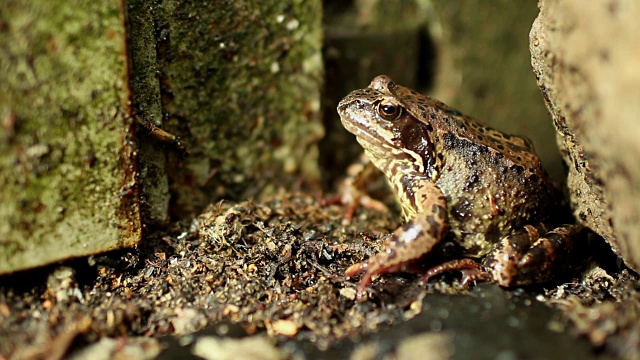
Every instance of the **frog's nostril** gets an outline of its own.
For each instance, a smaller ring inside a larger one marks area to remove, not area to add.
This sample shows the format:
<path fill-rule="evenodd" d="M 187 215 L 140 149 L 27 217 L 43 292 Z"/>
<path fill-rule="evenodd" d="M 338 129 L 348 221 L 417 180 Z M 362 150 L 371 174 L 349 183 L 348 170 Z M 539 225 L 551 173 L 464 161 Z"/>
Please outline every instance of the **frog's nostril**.
<path fill-rule="evenodd" d="M 347 108 L 349 106 L 349 102 L 343 100 L 338 104 L 337 111 L 340 113 L 344 112 Z"/>

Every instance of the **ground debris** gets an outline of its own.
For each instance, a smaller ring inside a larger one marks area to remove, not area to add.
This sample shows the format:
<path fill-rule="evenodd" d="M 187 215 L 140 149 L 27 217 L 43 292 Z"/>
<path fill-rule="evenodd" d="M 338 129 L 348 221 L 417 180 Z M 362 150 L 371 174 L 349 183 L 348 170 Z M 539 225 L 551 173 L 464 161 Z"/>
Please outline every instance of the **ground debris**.
<path fill-rule="evenodd" d="M 563 284 L 547 292 L 549 304 L 561 310 L 561 319 L 565 327 L 580 335 L 585 336 L 596 347 L 625 359 L 640 359 L 640 292 L 640 282 L 637 276 L 626 268 L 614 277 L 600 267 L 594 266 L 584 274 L 582 281 Z"/>
<path fill-rule="evenodd" d="M 338 205 L 318 206 L 317 198 L 307 195 L 283 193 L 263 201 L 223 202 L 212 205 L 193 221 L 173 224 L 168 230 L 151 234 L 137 249 L 123 250 L 0 278 L 0 339 L 0 354 L 9 357 L 32 352 L 44 346 L 62 357 L 80 354 L 83 345 L 119 351 L 132 344 L 131 351 L 146 351 L 149 357 L 174 346 L 161 339 L 185 339 L 189 347 L 201 336 L 219 339 L 260 337 L 274 348 L 271 358 L 291 357 L 293 352 L 311 358 L 321 356 L 317 352 L 336 347 L 345 351 L 337 354 L 343 357 L 369 338 L 381 332 L 398 341 L 381 350 L 400 349 L 402 339 L 441 339 L 430 335 L 452 330 L 454 344 L 460 340 L 455 331 L 457 322 L 469 327 L 473 322 L 477 300 L 487 296 L 483 287 L 478 287 L 469 299 L 449 300 L 450 295 L 470 293 L 455 281 L 456 274 L 445 275 L 424 286 L 415 274 L 398 273 L 381 276 L 370 285 L 367 302 L 354 301 L 357 279 L 344 278 L 344 269 L 375 254 L 383 240 L 401 223 L 399 214 L 359 209 L 351 223 L 343 224 L 344 209 Z M 623 356 L 640 347 L 633 339 L 639 339 L 637 277 L 627 270 L 619 272 L 590 268 L 583 279 L 575 278 L 553 287 L 509 290 L 492 287 L 494 307 L 510 301 L 509 293 L 537 296 L 551 307 L 562 311 L 562 326 L 590 340 L 593 345 Z M 423 316 L 428 320 L 428 327 L 413 331 L 404 325 Z M 134 344 L 151 336 L 161 340 L 142 349 Z M 209 339 L 207 343 L 223 348 L 237 343 Z M 443 313 L 468 315 L 439 319 L 436 307 Z M 486 326 L 488 315 L 479 314 L 477 320 Z M 448 344 L 442 354 L 452 351 Z M 613 324 L 604 318 L 616 318 Z M 588 315 L 598 311 L 602 316 Z"/>
<path fill-rule="evenodd" d="M 403 309 L 389 301 L 392 294 L 384 291 L 387 280 L 394 288 L 406 286 L 413 275 L 399 274 L 388 275 L 379 283 L 380 299 L 361 305 L 344 296 L 355 288 L 356 281 L 344 278 L 343 272 L 346 267 L 375 253 L 382 240 L 399 222 L 397 215 L 362 210 L 350 225 L 342 225 L 343 209 L 339 206 L 317 206 L 317 199 L 310 196 L 285 194 L 260 203 L 249 201 L 239 203 L 223 202 L 211 206 L 190 224 L 176 223 L 167 232 L 151 234 L 138 249 L 117 251 L 104 255 L 70 261 L 59 267 L 54 266 L 4 278 L 0 285 L 0 337 L 10 340 L 0 342 L 0 354 L 13 354 L 26 344 L 39 344 L 58 337 L 83 318 L 86 330 L 73 335 L 90 344 L 104 337 L 182 335 L 193 333 L 209 325 L 224 322 L 239 323 L 248 334 L 263 333 L 282 339 L 312 340 L 320 346 L 328 346 L 338 339 L 388 326 L 402 320 Z M 408 304 L 420 294 L 415 290 L 404 303 Z"/>

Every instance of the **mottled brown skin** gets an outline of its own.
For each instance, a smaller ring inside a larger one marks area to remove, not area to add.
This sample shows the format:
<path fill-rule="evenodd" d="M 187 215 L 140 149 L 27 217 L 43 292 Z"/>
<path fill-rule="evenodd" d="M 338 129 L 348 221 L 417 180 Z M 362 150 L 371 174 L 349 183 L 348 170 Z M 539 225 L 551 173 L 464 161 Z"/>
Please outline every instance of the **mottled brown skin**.
<path fill-rule="evenodd" d="M 396 84 L 388 76 L 377 76 L 368 88 L 354 91 L 340 102 L 338 109 L 344 127 L 356 136 L 371 161 L 385 174 L 401 205 L 407 223 L 395 231 L 384 246 L 385 250 L 364 262 L 353 265 L 346 270 L 346 276 L 352 276 L 364 271 L 358 289 L 359 298 L 374 275 L 397 271 L 428 253 L 449 232 L 468 257 L 482 257 L 493 251 L 484 262 L 486 271 L 479 271 L 479 265 L 468 259 L 434 268 L 426 277 L 451 269 L 473 270 L 466 279 L 492 279 L 504 286 L 529 283 L 540 280 L 518 276 L 520 262 L 525 260 L 538 266 L 539 260 L 530 261 L 525 253 L 514 254 L 505 250 L 514 248 L 513 239 L 528 241 L 526 249 L 545 254 L 548 248 L 553 248 L 546 237 L 546 228 L 533 232 L 534 227 L 524 228 L 525 225 L 546 221 L 553 209 L 555 193 L 530 142 L 520 137 L 508 135 L 485 126 L 438 101 Z"/>

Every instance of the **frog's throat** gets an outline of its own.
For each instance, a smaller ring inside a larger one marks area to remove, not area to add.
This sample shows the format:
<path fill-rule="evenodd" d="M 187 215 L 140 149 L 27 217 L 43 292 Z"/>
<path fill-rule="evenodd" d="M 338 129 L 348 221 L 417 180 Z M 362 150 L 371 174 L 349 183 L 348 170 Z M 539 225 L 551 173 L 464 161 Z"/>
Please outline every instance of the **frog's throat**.
<path fill-rule="evenodd" d="M 421 159 L 417 160 L 411 156 L 411 152 L 407 152 L 391 147 L 369 147 L 357 138 L 365 150 L 365 153 L 370 160 L 387 178 L 389 182 L 394 182 L 397 175 L 416 176 L 424 177 L 424 167 L 423 169 Z"/>

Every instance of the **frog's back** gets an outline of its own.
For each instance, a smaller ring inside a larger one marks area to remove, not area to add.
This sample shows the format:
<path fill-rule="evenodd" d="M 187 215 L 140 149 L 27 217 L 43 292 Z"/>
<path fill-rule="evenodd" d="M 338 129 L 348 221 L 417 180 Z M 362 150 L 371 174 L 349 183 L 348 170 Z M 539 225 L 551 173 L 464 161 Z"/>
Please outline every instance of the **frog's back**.
<path fill-rule="evenodd" d="M 395 97 L 415 119 L 425 124 L 431 129 L 437 160 L 437 175 L 432 179 L 446 197 L 451 228 L 459 243 L 467 250 L 468 255 L 483 256 L 499 238 L 526 224 L 544 220 L 553 206 L 555 191 L 549 182 L 540 160 L 529 141 L 521 137 L 509 135 L 483 125 L 477 120 L 467 116 L 439 101 L 420 94 L 412 90 L 395 84 L 387 76 L 380 76 L 372 81 L 372 87 Z"/>
<path fill-rule="evenodd" d="M 440 101 L 421 94 L 411 89 L 395 84 L 390 77 L 383 75 L 374 79 L 371 86 L 382 92 L 392 95 L 401 102 L 408 112 L 421 122 L 432 125 L 437 136 L 446 141 L 462 143 L 467 142 L 479 146 L 485 146 L 487 151 L 499 153 L 513 163 L 529 167 L 534 164 L 541 169 L 539 159 L 530 140 L 519 136 L 510 135 L 482 124 L 479 120 L 465 115 Z M 450 134 L 454 134 L 455 138 Z"/>

